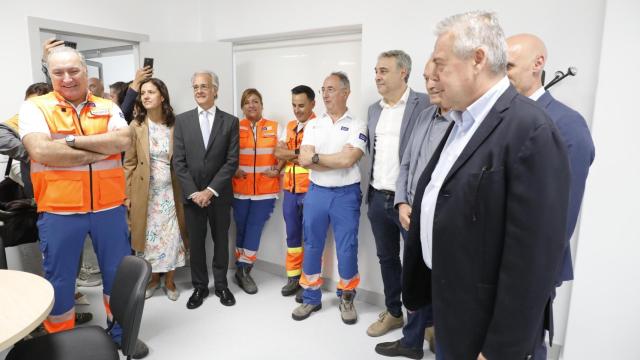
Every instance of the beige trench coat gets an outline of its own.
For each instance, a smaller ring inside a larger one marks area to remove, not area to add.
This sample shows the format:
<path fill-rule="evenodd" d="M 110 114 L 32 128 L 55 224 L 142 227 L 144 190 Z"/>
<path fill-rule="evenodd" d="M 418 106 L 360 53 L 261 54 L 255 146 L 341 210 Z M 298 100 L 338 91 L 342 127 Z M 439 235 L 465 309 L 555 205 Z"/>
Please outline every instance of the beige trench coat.
<path fill-rule="evenodd" d="M 126 179 L 126 198 L 125 203 L 128 209 L 128 221 L 131 233 L 131 245 L 134 250 L 143 252 L 145 248 L 146 236 L 145 238 L 146 229 L 149 188 L 150 184 L 150 157 L 149 152 L 148 125 L 146 121 L 141 124 L 134 120 L 130 125 L 132 136 L 132 144 L 125 154 L 124 167 Z M 186 249 L 188 249 L 188 240 L 184 217 L 184 211 L 180 186 L 171 164 L 171 175 L 174 198 L 180 231 Z M 172 127 L 169 154 L 171 160 L 173 151 L 173 128 Z"/>

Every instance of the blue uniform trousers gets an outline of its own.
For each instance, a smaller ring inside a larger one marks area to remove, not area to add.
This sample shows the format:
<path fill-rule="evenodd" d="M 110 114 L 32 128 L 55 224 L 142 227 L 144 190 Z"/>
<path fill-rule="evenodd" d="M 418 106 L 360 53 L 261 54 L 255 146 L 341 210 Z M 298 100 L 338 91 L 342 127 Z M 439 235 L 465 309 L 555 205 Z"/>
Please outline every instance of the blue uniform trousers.
<path fill-rule="evenodd" d="M 340 280 L 338 287 L 338 295 L 341 295 L 342 290 L 355 290 L 359 282 L 357 258 L 358 250 L 358 234 L 361 199 L 360 183 L 339 187 L 324 187 L 311 183 L 304 201 L 303 218 L 303 225 L 305 241 L 304 250 L 303 272 L 301 283 L 304 289 L 303 302 L 309 304 L 321 304 L 321 290 L 322 280 L 321 276 L 322 264 L 322 259 L 329 223 L 331 223 L 335 240 Z"/>
<path fill-rule="evenodd" d="M 54 322 L 64 314 L 73 314 L 74 304 L 75 285 L 78 265 L 86 235 L 90 235 L 94 249 L 96 253 L 103 280 L 103 292 L 106 302 L 110 295 L 117 269 L 123 257 L 131 254 L 128 227 L 126 221 L 126 210 L 123 205 L 113 209 L 97 212 L 78 214 L 62 215 L 45 212 L 40 214 L 37 222 L 40 240 L 40 249 L 43 255 L 43 266 L 45 278 L 54 286 L 55 301 L 48 320 Z M 119 343 L 121 331 L 117 324 L 112 334 L 115 340 Z"/>
<path fill-rule="evenodd" d="M 301 273 L 303 254 L 302 249 L 303 227 L 303 203 L 306 193 L 294 193 L 284 190 L 283 193 L 284 194 L 282 206 L 283 210 L 283 215 L 286 227 L 286 235 L 287 251 L 286 268 L 288 277 L 299 277 Z"/>
<path fill-rule="evenodd" d="M 270 218 L 275 206 L 275 199 L 254 200 L 250 199 L 240 199 L 234 198 L 232 206 L 233 206 L 234 219 L 236 224 L 236 266 L 241 267 L 253 264 L 257 257 L 257 253 L 260 243 L 261 234 L 266 222 Z"/>

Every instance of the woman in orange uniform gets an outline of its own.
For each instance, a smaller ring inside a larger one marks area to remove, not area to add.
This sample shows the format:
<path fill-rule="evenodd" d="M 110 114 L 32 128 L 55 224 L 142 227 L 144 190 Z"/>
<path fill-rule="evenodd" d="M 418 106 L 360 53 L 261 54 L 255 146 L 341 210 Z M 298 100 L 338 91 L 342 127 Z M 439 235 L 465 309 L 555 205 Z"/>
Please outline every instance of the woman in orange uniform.
<path fill-rule="evenodd" d="M 239 123 L 239 167 L 233 179 L 234 203 L 233 201 L 234 219 L 237 227 L 236 236 L 236 269 L 235 280 L 242 289 L 249 294 L 255 294 L 258 289 L 250 274 L 252 266 L 255 261 L 260 242 L 261 233 L 266 222 L 270 217 L 274 209 L 275 201 L 280 190 L 280 165 L 274 154 L 281 131 L 277 121 L 262 118 L 263 103 L 261 94 L 256 89 L 250 88 L 244 91 L 241 98 L 242 110 L 245 116 Z"/>

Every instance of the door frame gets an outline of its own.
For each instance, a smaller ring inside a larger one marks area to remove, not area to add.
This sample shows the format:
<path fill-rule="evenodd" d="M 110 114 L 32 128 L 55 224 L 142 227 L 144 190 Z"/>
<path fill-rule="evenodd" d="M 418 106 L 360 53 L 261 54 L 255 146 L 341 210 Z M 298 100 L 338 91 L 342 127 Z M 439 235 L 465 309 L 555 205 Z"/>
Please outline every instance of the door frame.
<path fill-rule="evenodd" d="M 47 31 L 62 34 L 75 35 L 87 37 L 93 37 L 101 39 L 109 39 L 129 42 L 133 47 L 133 55 L 137 64 L 139 61 L 139 42 L 149 42 L 149 36 L 145 34 L 136 33 L 110 29 L 86 25 L 59 21 L 36 17 L 27 17 L 29 40 L 29 44 L 31 56 L 31 65 L 33 81 L 44 81 L 44 75 L 42 72 L 41 55 L 42 57 L 42 44 L 40 38 L 40 31 Z"/>

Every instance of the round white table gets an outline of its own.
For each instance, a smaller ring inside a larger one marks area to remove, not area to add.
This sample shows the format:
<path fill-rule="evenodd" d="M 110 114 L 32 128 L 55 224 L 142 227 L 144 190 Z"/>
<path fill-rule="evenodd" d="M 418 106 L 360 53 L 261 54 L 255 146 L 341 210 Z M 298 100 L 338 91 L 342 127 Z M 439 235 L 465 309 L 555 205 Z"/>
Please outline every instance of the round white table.
<path fill-rule="evenodd" d="M 30 273 L 12 270 L 0 270 L 0 351 L 4 350 L 23 338 L 38 326 L 49 314 L 54 302 L 54 291 L 52 285 L 44 278 Z"/>

